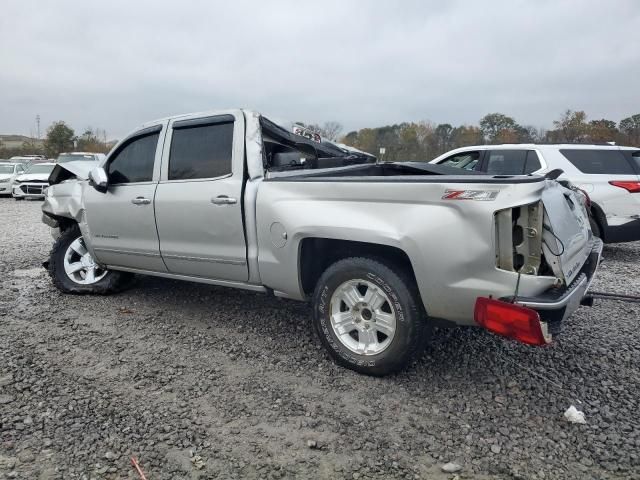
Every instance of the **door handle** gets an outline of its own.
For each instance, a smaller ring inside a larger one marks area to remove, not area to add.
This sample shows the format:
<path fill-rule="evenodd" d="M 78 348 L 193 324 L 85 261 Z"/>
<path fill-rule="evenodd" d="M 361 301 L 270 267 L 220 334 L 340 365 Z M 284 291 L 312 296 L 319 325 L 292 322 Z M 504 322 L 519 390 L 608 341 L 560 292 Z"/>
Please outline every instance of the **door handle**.
<path fill-rule="evenodd" d="M 151 203 L 151 200 L 147 198 L 141 197 L 137 197 L 131 200 L 131 202 L 132 204 L 137 205 L 147 205 Z"/>
<path fill-rule="evenodd" d="M 232 197 L 229 197 L 225 195 L 221 195 L 219 196 L 211 199 L 211 202 L 216 205 L 228 205 L 235 204 L 237 203 L 237 199 Z"/>

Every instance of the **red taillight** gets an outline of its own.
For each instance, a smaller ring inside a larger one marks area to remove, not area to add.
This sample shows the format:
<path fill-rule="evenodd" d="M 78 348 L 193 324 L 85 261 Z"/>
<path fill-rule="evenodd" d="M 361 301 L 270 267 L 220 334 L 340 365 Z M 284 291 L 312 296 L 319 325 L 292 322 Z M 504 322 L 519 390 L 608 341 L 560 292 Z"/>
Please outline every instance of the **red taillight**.
<path fill-rule="evenodd" d="M 622 188 L 626 190 L 631 193 L 640 193 L 640 182 L 636 181 L 609 181 L 610 184 L 617 187 Z"/>
<path fill-rule="evenodd" d="M 534 345 L 547 345 L 551 340 L 551 336 L 546 334 L 541 323 L 539 315 L 535 310 L 510 303 L 493 299 L 482 297 L 478 297 L 475 305 L 474 318 L 477 324 L 495 333 L 506 337 L 513 338 L 523 343 Z"/>

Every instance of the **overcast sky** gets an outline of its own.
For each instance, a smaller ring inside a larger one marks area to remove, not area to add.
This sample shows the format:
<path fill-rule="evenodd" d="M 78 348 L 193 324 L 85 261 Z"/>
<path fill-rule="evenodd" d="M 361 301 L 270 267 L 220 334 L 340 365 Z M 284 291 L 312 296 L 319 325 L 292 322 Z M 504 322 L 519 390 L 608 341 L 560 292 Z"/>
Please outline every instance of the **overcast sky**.
<path fill-rule="evenodd" d="M 640 0 L 427 1 L 229 1 L 78 1 L 2 0 L 0 11 L 0 133 L 35 133 L 35 115 L 40 114 L 43 130 L 54 120 L 65 120 L 78 131 L 88 126 L 107 129 L 108 138 L 118 138 L 147 120 L 174 114 L 230 107 L 244 107 L 261 111 L 274 119 L 319 122 L 338 120 L 348 130 L 407 121 L 431 120 L 437 123 L 476 123 L 484 114 L 497 111 L 513 116 L 519 122 L 548 128 L 564 109 L 585 110 L 591 119 L 605 117 L 616 121 L 640 111 Z"/>

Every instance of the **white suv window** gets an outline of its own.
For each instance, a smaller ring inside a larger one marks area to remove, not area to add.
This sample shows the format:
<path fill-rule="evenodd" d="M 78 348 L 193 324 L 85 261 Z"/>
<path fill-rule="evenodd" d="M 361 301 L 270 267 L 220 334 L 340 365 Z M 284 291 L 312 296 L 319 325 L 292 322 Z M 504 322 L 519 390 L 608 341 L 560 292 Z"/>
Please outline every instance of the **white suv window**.
<path fill-rule="evenodd" d="M 532 150 L 493 150 L 488 152 L 485 169 L 488 174 L 497 175 L 527 175 L 542 168 L 540 161 L 536 152 Z"/>
<path fill-rule="evenodd" d="M 480 158 L 480 151 L 470 151 L 468 152 L 464 152 L 453 155 L 438 163 L 441 165 L 444 165 L 452 167 L 459 168 L 467 170 L 475 170 Z"/>
<path fill-rule="evenodd" d="M 559 151 L 579 170 L 583 173 L 590 174 L 607 174 L 630 175 L 636 175 L 630 163 L 621 152 L 617 150 L 591 149 L 563 149 Z"/>

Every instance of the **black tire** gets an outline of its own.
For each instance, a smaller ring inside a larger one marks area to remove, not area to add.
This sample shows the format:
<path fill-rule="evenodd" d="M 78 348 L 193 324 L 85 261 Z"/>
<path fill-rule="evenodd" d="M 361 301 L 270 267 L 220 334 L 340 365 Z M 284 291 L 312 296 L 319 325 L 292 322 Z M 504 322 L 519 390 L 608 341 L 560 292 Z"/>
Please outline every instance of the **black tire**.
<path fill-rule="evenodd" d="M 600 227 L 596 220 L 591 216 L 589 216 L 589 220 L 591 229 L 594 236 L 600 238 L 602 238 L 601 228 Z"/>
<path fill-rule="evenodd" d="M 134 276 L 128 272 L 110 271 L 101 279 L 95 283 L 87 285 L 80 284 L 75 282 L 66 274 L 64 266 L 64 257 L 71 243 L 82 236 L 81 232 L 77 224 L 64 231 L 54 244 L 50 254 L 50 257 L 47 268 L 54 285 L 61 291 L 65 293 L 78 294 L 100 294 L 104 295 L 114 293 L 122 290 L 130 285 Z"/>
<path fill-rule="evenodd" d="M 313 321 L 315 330 L 324 346 L 335 361 L 340 365 L 366 375 L 382 376 L 404 369 L 417 355 L 423 351 L 431 331 L 427 321 L 427 317 L 414 280 L 404 269 L 382 261 L 370 258 L 352 257 L 337 261 L 326 270 L 319 279 L 313 297 Z M 381 288 L 392 302 L 396 317 L 396 327 L 395 334 L 386 348 L 379 353 L 368 355 L 359 354 L 349 349 L 338 338 L 331 324 L 331 298 L 338 287 L 347 280 L 365 279 Z"/>

